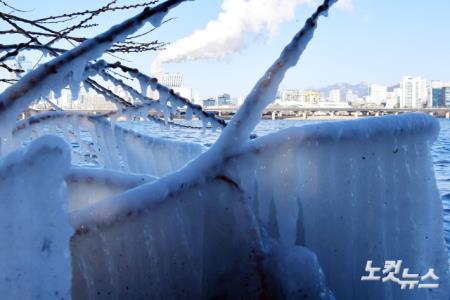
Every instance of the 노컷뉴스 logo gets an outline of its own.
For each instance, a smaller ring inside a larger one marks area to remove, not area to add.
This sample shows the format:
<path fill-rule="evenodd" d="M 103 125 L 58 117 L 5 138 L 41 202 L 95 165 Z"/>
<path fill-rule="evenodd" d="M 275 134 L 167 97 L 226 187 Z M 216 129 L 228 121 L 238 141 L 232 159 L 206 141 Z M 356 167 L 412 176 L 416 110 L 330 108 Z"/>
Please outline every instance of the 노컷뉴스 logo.
<path fill-rule="evenodd" d="M 365 270 L 368 274 L 361 277 L 361 281 L 373 281 L 392 282 L 397 283 L 401 289 L 405 289 L 408 287 L 409 289 L 420 288 L 438 288 L 439 284 L 435 282 L 440 278 L 435 273 L 434 268 L 431 268 L 423 275 L 412 273 L 411 274 L 409 268 L 402 268 L 402 260 L 386 260 L 382 271 L 380 267 L 373 267 L 373 260 L 368 260 L 366 264 Z"/>

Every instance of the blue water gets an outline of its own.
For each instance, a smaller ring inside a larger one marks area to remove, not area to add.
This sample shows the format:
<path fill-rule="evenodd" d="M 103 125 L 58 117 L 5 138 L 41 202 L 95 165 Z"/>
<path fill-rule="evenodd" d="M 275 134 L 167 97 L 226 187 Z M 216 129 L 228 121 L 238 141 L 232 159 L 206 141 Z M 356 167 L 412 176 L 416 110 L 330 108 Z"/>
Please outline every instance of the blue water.
<path fill-rule="evenodd" d="M 450 264 L 450 120 L 446 119 L 439 119 L 441 129 L 439 137 L 432 147 L 432 154 L 437 183 L 440 192 L 444 210 L 444 226 L 446 243 L 449 249 L 449 266 Z M 146 122 L 126 122 L 121 125 L 133 129 L 141 133 L 168 139 L 188 141 L 202 144 L 208 147 L 216 140 L 220 132 L 212 132 L 209 130 L 203 133 L 199 129 L 172 128 L 170 131 L 154 123 Z M 295 126 L 301 126 L 307 123 L 312 123 L 312 121 L 292 120 L 262 120 L 254 132 L 259 136 L 274 132 L 280 129 Z"/>
<path fill-rule="evenodd" d="M 450 120 L 442 119 L 440 121 L 441 131 L 439 136 L 432 148 L 432 153 L 437 183 L 443 203 L 444 213 L 444 226 L 446 243 L 450 252 Z M 449 263 L 450 261 L 450 254 L 449 255 Z"/>

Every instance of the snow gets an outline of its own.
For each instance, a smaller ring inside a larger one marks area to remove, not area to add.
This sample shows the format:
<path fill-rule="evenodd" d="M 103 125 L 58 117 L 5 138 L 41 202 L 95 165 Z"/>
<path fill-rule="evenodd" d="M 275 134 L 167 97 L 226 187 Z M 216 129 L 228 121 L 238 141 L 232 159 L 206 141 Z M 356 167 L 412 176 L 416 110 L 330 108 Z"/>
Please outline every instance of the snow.
<path fill-rule="evenodd" d="M 3 158 L 0 162 L 0 266 L 1 273 L 0 290 L 1 299 L 69 299 L 71 290 L 71 263 L 69 245 L 69 240 L 73 232 L 69 222 L 68 206 L 65 189 L 64 177 L 70 166 L 70 152 L 66 143 L 54 136 L 46 136 L 35 141 L 26 148 L 18 150 Z"/>

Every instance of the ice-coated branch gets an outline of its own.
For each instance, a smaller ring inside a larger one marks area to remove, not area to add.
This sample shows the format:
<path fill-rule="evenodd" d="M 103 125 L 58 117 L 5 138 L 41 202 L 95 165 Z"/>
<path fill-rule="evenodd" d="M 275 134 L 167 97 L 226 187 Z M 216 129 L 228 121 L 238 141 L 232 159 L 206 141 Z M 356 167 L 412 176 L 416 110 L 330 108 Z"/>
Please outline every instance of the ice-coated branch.
<path fill-rule="evenodd" d="M 263 110 L 275 97 L 278 86 L 287 70 L 296 64 L 311 38 L 316 27 L 319 16 L 326 13 L 330 6 L 337 0 L 325 0 L 312 16 L 301 30 L 285 48 L 280 57 L 268 70 L 262 78 L 256 85 L 237 114 L 233 119 L 232 127 L 227 126 L 218 140 L 211 148 L 189 163 L 181 170 L 161 178 L 155 182 L 142 185 L 110 199 L 101 202 L 87 209 L 72 213 L 72 223 L 75 229 L 81 229 L 91 226 L 108 226 L 136 212 L 165 201 L 169 195 L 177 194 L 213 178 L 228 178 L 223 175 L 225 164 L 232 156 L 240 152 L 248 143 L 248 139 L 252 130 L 259 120 Z"/>
<path fill-rule="evenodd" d="M 97 184 L 106 185 L 113 188 L 118 188 L 125 189 L 132 188 L 146 182 L 155 181 L 157 177 L 144 174 L 133 174 L 125 173 L 117 171 L 109 170 L 105 170 L 89 168 L 77 167 L 72 166 L 67 175 L 66 176 L 66 181 L 69 185 L 72 184 Z"/>
<path fill-rule="evenodd" d="M 256 84 L 250 94 L 248 95 L 243 104 L 237 112 L 219 138 L 216 145 L 223 145 L 227 147 L 230 145 L 242 145 L 247 141 L 249 136 L 259 121 L 265 107 L 275 99 L 278 88 L 287 70 L 296 65 L 301 55 L 312 38 L 317 25 L 317 21 L 321 15 L 326 15 L 331 5 L 337 2 L 337 0 L 325 0 L 307 21 L 302 29 L 296 34 L 291 42 L 285 47 L 280 56 Z"/>
<path fill-rule="evenodd" d="M 162 103 L 169 101 L 172 106 L 179 107 L 187 106 L 186 117 L 188 120 L 194 114 L 205 123 L 206 122 L 210 122 L 212 127 L 218 127 L 223 128 L 226 126 L 226 122 L 222 119 L 218 118 L 212 113 L 205 112 L 200 105 L 194 104 L 187 99 L 177 94 L 172 90 L 165 86 L 159 83 L 156 78 L 150 77 L 142 73 L 137 69 L 125 66 L 119 62 L 115 62 L 117 63 L 107 65 L 108 68 L 116 69 L 117 68 L 130 75 L 138 80 L 141 86 L 141 92 L 145 94 L 146 91 L 149 86 L 154 90 L 158 91 L 160 95 L 159 101 Z"/>
<path fill-rule="evenodd" d="M 110 90 L 104 87 L 91 78 L 87 78 L 84 82 L 87 86 L 93 88 L 94 91 L 103 96 L 109 100 L 115 103 L 121 107 L 127 107 L 132 106 L 132 104 L 116 94 Z"/>
<path fill-rule="evenodd" d="M 6 89 L 0 96 L 0 122 L 2 127 L 6 127 L 6 124 L 11 124 L 19 113 L 25 109 L 34 100 L 40 97 L 45 96 L 52 90 L 58 91 L 70 83 L 75 82 L 79 83 L 83 80 L 82 76 L 84 68 L 90 60 L 96 59 L 99 57 L 115 43 L 124 41 L 128 35 L 133 34 L 147 22 L 149 22 L 156 27 L 160 25 L 163 18 L 169 10 L 187 0 L 168 0 L 152 8 L 147 7 L 142 12 L 101 34 L 91 39 L 85 41 L 80 45 L 34 70 L 25 75 L 18 83 Z"/>

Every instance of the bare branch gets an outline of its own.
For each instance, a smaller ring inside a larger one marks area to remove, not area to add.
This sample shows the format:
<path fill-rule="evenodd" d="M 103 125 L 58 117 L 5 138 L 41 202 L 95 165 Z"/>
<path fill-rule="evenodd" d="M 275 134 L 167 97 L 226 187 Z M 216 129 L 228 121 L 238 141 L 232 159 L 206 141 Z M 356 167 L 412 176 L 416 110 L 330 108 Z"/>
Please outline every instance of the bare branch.
<path fill-rule="evenodd" d="M 94 10 L 88 10 L 81 12 L 77 12 L 59 15 L 55 16 L 51 16 L 39 19 L 34 20 L 34 22 L 41 23 L 45 22 L 45 21 L 58 19 L 63 18 L 68 18 L 90 14 L 96 13 L 100 10 L 102 10 L 102 12 L 111 11 L 124 10 L 145 7 L 155 4 L 159 1 L 157 0 L 153 0 L 155 1 L 148 1 L 143 3 L 137 4 L 120 6 L 116 7 L 109 7 L 114 3 L 110 2 L 108 8 L 102 8 Z"/>

